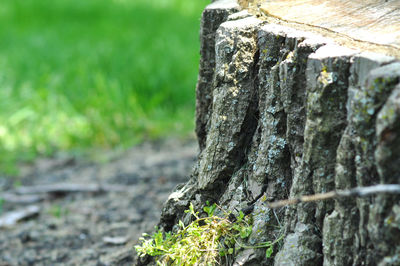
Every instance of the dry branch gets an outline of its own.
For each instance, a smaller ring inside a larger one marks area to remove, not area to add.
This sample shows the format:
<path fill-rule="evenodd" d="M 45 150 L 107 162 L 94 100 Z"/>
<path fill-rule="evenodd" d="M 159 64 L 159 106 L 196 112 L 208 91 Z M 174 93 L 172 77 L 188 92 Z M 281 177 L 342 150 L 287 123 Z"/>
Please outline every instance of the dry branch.
<path fill-rule="evenodd" d="M 88 192 L 94 193 L 99 192 L 127 191 L 126 186 L 115 185 L 97 184 L 87 184 L 65 183 L 57 183 L 59 184 L 40 185 L 32 186 L 20 187 L 15 190 L 15 193 L 20 194 L 31 194 L 50 193 L 55 193 L 53 194 L 61 193 L 59 194 L 65 193 Z"/>
<path fill-rule="evenodd" d="M 294 198 L 277 201 L 276 202 L 266 203 L 269 208 L 277 208 L 301 203 L 318 201 L 330 199 L 335 199 L 349 197 L 363 197 L 376 194 L 400 194 L 400 184 L 381 184 L 373 186 L 365 187 L 357 187 L 352 189 L 346 190 L 340 190 L 332 191 L 325 193 L 321 193 L 310 195 L 302 196 Z"/>
<path fill-rule="evenodd" d="M 128 239 L 127 237 L 114 237 L 107 236 L 103 237 L 103 242 L 107 244 L 118 245 L 123 245 L 127 243 Z"/>
<path fill-rule="evenodd" d="M 21 220 L 30 218 L 39 214 L 40 209 L 37 205 L 32 205 L 25 208 L 18 210 L 9 212 L 0 217 L 0 228 L 5 227 L 9 227 L 14 225 Z"/>
<path fill-rule="evenodd" d="M 39 202 L 47 198 L 45 195 L 28 194 L 24 195 L 20 195 L 12 193 L 5 193 L 0 196 L 4 201 L 12 203 L 23 204 L 30 204 L 34 203 Z"/>

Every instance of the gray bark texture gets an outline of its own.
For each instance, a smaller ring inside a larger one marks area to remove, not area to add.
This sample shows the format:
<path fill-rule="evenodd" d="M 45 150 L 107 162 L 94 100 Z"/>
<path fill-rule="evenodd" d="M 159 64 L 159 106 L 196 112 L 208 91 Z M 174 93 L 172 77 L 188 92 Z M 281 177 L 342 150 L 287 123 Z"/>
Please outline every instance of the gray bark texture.
<path fill-rule="evenodd" d="M 184 212 L 191 202 L 200 211 L 207 201 L 214 202 L 236 214 L 265 191 L 264 197 L 255 201 L 253 212 L 253 231 L 248 241 L 251 245 L 275 239 L 278 230 L 284 230 L 285 237 L 270 258 L 265 258 L 265 249 L 247 249 L 238 253 L 226 263 L 230 265 L 400 265 L 400 195 L 377 195 L 364 198 L 350 198 L 304 203 L 271 210 L 262 201 L 274 201 L 288 198 L 362 186 L 400 183 L 400 63 L 396 58 L 351 49 L 336 45 L 333 40 L 310 33 L 262 21 L 244 11 L 232 0 L 215 1 L 204 10 L 201 26 L 201 61 L 197 88 L 196 131 L 201 151 L 189 181 L 177 187 L 164 206 L 160 226 L 167 231 L 172 230 L 179 220 L 186 222 L 191 218 Z"/>

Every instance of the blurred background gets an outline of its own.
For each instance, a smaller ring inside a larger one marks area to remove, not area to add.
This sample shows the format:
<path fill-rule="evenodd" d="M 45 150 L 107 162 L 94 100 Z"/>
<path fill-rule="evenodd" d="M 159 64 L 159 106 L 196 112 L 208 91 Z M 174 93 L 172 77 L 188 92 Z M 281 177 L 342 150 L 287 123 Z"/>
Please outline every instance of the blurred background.
<path fill-rule="evenodd" d="M 0 173 L 13 176 L 18 173 L 18 163 L 29 162 L 40 156 L 49 156 L 61 152 L 89 158 L 99 150 L 123 149 L 144 141 L 168 137 L 184 137 L 192 134 L 194 126 L 195 92 L 199 59 L 199 32 L 201 11 L 210 1 L 206 0 L 16 0 L 1 0 L 0 5 Z"/>

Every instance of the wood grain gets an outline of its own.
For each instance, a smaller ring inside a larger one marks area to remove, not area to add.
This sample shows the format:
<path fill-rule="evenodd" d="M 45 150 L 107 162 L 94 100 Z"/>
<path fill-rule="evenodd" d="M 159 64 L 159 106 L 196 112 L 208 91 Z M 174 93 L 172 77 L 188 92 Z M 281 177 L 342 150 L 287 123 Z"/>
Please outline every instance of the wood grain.
<path fill-rule="evenodd" d="M 255 0 L 253 1 L 242 1 L 242 7 L 246 8 L 249 6 L 256 9 L 263 14 L 286 22 L 306 25 L 336 33 L 340 35 L 344 35 L 353 40 L 375 44 L 388 47 L 388 48 L 400 50 L 400 0 Z"/>

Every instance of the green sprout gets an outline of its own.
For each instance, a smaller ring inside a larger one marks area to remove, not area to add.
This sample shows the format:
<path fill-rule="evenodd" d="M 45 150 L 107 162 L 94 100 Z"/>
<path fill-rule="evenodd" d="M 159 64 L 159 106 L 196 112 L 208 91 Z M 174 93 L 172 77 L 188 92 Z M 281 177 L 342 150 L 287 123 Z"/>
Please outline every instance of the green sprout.
<path fill-rule="evenodd" d="M 233 220 L 231 215 L 215 204 L 210 205 L 208 201 L 203 210 L 209 216 L 205 217 L 200 217 L 199 212 L 195 212 L 192 202 L 189 207 L 184 213 L 190 213 L 194 219 L 191 223 L 185 226 L 181 220 L 178 224 L 179 229 L 174 233 L 157 230 L 152 236 L 145 234 L 140 238 L 141 244 L 134 247 L 141 258 L 147 255 L 157 257 L 157 265 L 213 265 L 220 264 L 222 258 L 234 254 L 241 249 L 267 248 L 266 257 L 269 258 L 273 253 L 273 246 L 283 238 L 283 235 L 274 241 L 270 241 L 251 246 L 244 245 L 243 241 L 249 237 L 252 232 L 251 217 L 245 216 L 242 210 Z M 214 213 L 217 208 L 221 209 L 224 213 L 224 217 L 215 216 Z"/>
<path fill-rule="evenodd" d="M 68 214 L 68 209 L 66 209 L 61 206 L 57 204 L 54 204 L 48 211 L 49 214 L 56 218 L 61 218 L 63 216 L 67 216 Z"/>

